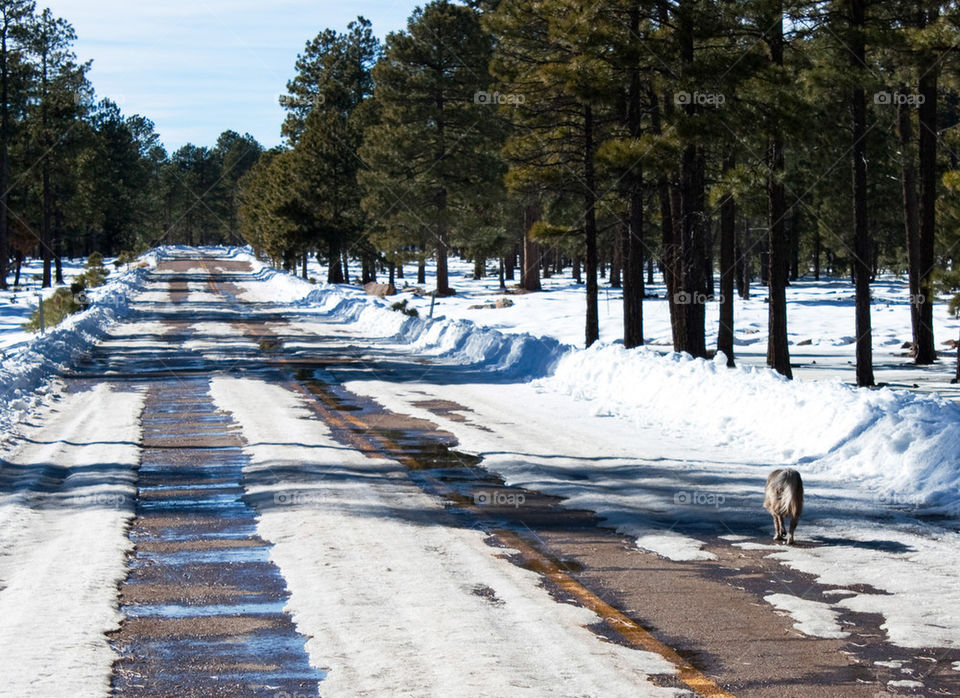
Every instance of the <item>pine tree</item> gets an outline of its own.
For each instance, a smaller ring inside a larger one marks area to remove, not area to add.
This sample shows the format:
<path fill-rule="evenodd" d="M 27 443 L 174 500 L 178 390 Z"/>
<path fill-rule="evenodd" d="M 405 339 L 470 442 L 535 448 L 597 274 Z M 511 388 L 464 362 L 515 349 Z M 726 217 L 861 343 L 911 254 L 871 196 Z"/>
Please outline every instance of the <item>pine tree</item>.
<path fill-rule="evenodd" d="M 598 238 L 597 207 L 600 200 L 596 156 L 610 123 L 610 113 L 597 89 L 598 80 L 606 71 L 584 51 L 585 38 L 576 30 L 578 26 L 590 26 L 600 9 L 598 4 L 585 9 L 567 2 L 525 3 L 515 0 L 503 0 L 489 21 L 498 34 L 499 41 L 493 69 L 512 114 L 515 127 L 508 139 L 504 152 L 510 165 L 507 180 L 514 192 L 540 201 L 546 190 L 562 202 L 577 201 L 581 204 L 571 212 L 562 205 L 552 207 L 560 215 L 557 221 L 546 218 L 532 227 L 533 232 L 555 236 L 560 233 L 582 239 L 585 258 L 586 293 L 585 342 L 588 347 L 599 339 L 598 288 Z M 545 212 L 542 202 L 538 213 Z"/>
<path fill-rule="evenodd" d="M 10 143 L 12 139 L 17 114 L 26 102 L 26 96 L 23 88 L 24 58 L 24 45 L 28 35 L 28 23 L 33 15 L 35 4 L 32 0 L 0 0 L 0 289 L 6 289 L 10 254 L 9 232 L 10 218 L 9 203 L 10 187 Z"/>
<path fill-rule="evenodd" d="M 790 264 L 787 218 L 792 211 L 787 202 L 787 181 L 786 152 L 789 134 L 798 132 L 791 129 L 802 120 L 804 111 L 795 87 L 796 65 L 786 61 L 787 38 L 784 31 L 785 9 L 783 0 L 756 0 L 745 7 L 746 25 L 756 41 L 751 47 L 752 59 L 758 61 L 755 70 L 743 86 L 743 100 L 752 107 L 755 126 L 754 135 L 763 148 L 764 156 L 762 166 L 765 172 L 767 237 L 768 333 L 767 363 L 785 377 L 792 377 L 787 329 L 787 308 L 786 291 Z"/>
<path fill-rule="evenodd" d="M 872 272 L 870 232 L 867 217 L 867 196 L 868 192 L 866 139 L 867 119 L 866 95 L 863 78 L 867 64 L 866 43 L 867 15 L 867 0 L 848 0 L 849 23 L 848 40 L 851 73 L 856 82 L 850 90 L 852 145 L 854 245 L 854 277 L 856 288 L 856 365 L 857 385 L 861 387 L 871 387 L 875 384 L 873 375 L 870 280 Z"/>
<path fill-rule="evenodd" d="M 280 101 L 289 110 L 283 131 L 293 149 L 291 163 L 297 174 L 295 178 L 302 219 L 299 223 L 307 230 L 305 244 L 319 248 L 328 264 L 328 282 L 341 283 L 345 279 L 340 256 L 357 241 L 365 225 L 356 178 L 362 163 L 358 152 L 365 127 L 374 113 L 367 105 L 373 91 L 372 68 L 381 53 L 379 41 L 373 36 L 371 24 L 361 17 L 349 25 L 345 35 L 326 29 L 309 44 L 297 63 L 298 74 L 288 85 L 289 94 Z"/>
<path fill-rule="evenodd" d="M 52 265 L 55 255 L 53 235 L 54 195 L 51 174 L 57 141 L 75 117 L 67 103 L 74 99 L 63 87 L 76 71 L 85 71 L 86 66 L 78 66 L 71 45 L 76 39 L 75 31 L 68 21 L 55 17 L 47 7 L 39 16 L 30 31 L 28 45 L 36 61 L 32 101 L 35 113 L 32 119 L 33 143 L 40 161 L 41 231 L 41 248 L 43 259 L 43 287 L 52 286 Z"/>
<path fill-rule="evenodd" d="M 366 129 L 360 153 L 367 167 L 359 176 L 365 193 L 363 206 L 373 229 L 409 231 L 409 243 L 414 245 L 423 234 L 437 259 L 437 294 L 452 294 L 447 268 L 447 257 L 451 236 L 468 223 L 461 215 L 475 188 L 494 177 L 498 166 L 489 144 L 496 137 L 497 121 L 486 117 L 490 105 L 478 104 L 477 95 L 487 88 L 491 39 L 481 27 L 476 10 L 439 0 L 413 12 L 406 31 L 388 35 L 384 55 L 372 71 L 375 85 L 374 101 L 379 120 Z"/>

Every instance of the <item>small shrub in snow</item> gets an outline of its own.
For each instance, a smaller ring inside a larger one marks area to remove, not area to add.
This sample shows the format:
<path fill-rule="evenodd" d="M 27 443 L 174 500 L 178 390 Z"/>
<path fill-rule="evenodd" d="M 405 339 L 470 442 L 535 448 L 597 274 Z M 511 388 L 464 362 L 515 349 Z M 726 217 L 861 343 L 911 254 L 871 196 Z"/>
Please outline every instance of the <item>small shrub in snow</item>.
<path fill-rule="evenodd" d="M 85 271 L 79 275 L 74 280 L 74 284 L 80 283 L 83 289 L 101 286 L 106 282 L 106 279 L 110 272 L 103 264 L 103 257 L 101 253 L 97 252 L 93 252 L 89 256 L 85 265 Z"/>
<path fill-rule="evenodd" d="M 43 314 L 43 327 L 51 328 L 57 325 L 69 315 L 82 310 L 83 306 L 71 289 L 59 288 L 34 311 L 29 321 L 22 326 L 25 330 L 33 332 L 39 331 L 41 327 L 41 309 Z"/>
<path fill-rule="evenodd" d="M 405 299 L 401 302 L 397 302 L 391 305 L 391 309 L 395 311 L 401 312 L 406 315 L 412 317 L 419 317 L 418 311 L 414 308 L 408 308 L 408 299 Z"/>

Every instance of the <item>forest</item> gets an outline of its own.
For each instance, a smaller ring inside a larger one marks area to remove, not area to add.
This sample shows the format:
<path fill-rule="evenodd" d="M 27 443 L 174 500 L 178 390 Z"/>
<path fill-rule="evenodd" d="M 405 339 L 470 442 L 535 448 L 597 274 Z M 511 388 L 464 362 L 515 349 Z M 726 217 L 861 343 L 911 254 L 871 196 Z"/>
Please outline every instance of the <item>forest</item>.
<path fill-rule="evenodd" d="M 139 253 L 159 243 L 205 244 L 235 239 L 239 226 L 235 205 L 240 177 L 254 165 L 263 149 L 251 136 L 226 130 L 212 147 L 187 145 L 168 155 L 150 119 L 140 115 L 124 115 L 116 102 L 98 98 L 87 76 L 91 63 L 80 62 L 73 49 L 77 36 L 69 22 L 45 9 L 39 12 L 33 0 L 5 0 L 0 3 L 0 212 L 0 290 L 19 283 L 21 266 L 25 258 L 43 258 L 43 287 L 63 283 L 61 259 L 99 252 L 112 256 Z"/>
<path fill-rule="evenodd" d="M 955 250 L 960 238 L 958 135 L 958 18 L 956 2 L 728 0 L 482 0 L 464 3 L 436 0 L 412 12 L 405 29 L 380 37 L 363 16 L 344 28 L 327 28 L 305 44 L 283 96 L 282 145 L 265 151 L 251 138 L 227 130 L 213 148 L 186 146 L 168 156 L 146 117 L 125 117 L 109 99 L 94 103 L 85 69 L 72 53 L 70 25 L 22 1 L 4 3 L 0 65 L 2 90 L 0 258 L 5 284 L 10 262 L 27 253 L 44 255 L 46 282 L 62 253 L 137 251 L 161 242 L 199 244 L 244 241 L 292 272 L 314 256 L 327 266 L 329 283 L 350 282 L 347 261 L 361 261 L 361 282 L 402 277 L 406 264 L 423 284 L 425 260 L 436 259 L 438 297 L 457 292 L 446 270 L 452 253 L 473 260 L 478 278 L 493 264 L 502 280 L 536 292 L 542 277 L 568 271 L 585 285 L 585 345 L 598 341 L 598 292 L 601 281 L 623 291 L 623 342 L 629 348 L 643 344 L 643 307 L 649 285 L 662 278 L 669 304 L 674 349 L 702 358 L 721 351 L 734 364 L 734 297 L 762 293 L 769 303 L 768 365 L 791 377 L 786 288 L 799 277 L 843 277 L 856 285 L 856 384 L 873 386 L 870 283 L 886 272 L 910 281 L 911 360 L 925 365 L 937 360 L 932 318 L 935 300 L 960 290 Z M 717 347 L 705 345 L 706 323 L 719 322 Z M 707 317 L 711 301 L 720 317 Z"/>

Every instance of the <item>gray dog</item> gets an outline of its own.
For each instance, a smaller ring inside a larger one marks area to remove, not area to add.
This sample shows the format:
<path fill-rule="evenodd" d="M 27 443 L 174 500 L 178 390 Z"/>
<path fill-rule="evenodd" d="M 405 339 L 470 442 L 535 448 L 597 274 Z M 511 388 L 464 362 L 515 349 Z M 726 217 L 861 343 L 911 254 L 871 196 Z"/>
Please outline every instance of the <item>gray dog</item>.
<path fill-rule="evenodd" d="M 795 469 L 787 468 L 774 470 L 767 478 L 765 491 L 764 508 L 773 516 L 775 527 L 775 533 L 774 540 L 781 540 L 785 539 L 787 544 L 793 544 L 794 532 L 803 509 L 803 483 L 800 475 Z M 790 517 L 789 535 L 785 529 L 784 520 L 786 516 Z"/>

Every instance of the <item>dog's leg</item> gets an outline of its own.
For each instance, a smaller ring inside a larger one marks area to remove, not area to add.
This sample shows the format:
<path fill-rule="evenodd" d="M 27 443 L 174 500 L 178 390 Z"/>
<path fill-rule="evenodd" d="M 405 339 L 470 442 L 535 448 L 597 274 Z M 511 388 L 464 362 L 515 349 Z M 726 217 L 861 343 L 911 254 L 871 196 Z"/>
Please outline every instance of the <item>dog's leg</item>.
<path fill-rule="evenodd" d="M 783 522 L 782 517 L 776 514 L 772 514 L 773 518 L 775 527 L 775 531 L 774 540 L 780 540 L 784 535 L 784 526 Z"/>
<path fill-rule="evenodd" d="M 787 538 L 787 544 L 793 544 L 794 540 L 794 532 L 797 526 L 798 522 L 798 517 L 791 517 L 789 531 Z"/>

